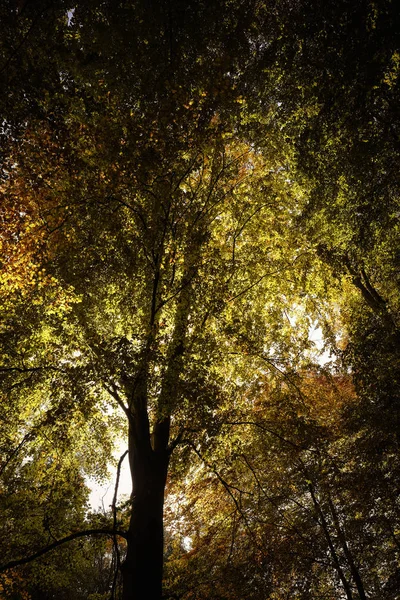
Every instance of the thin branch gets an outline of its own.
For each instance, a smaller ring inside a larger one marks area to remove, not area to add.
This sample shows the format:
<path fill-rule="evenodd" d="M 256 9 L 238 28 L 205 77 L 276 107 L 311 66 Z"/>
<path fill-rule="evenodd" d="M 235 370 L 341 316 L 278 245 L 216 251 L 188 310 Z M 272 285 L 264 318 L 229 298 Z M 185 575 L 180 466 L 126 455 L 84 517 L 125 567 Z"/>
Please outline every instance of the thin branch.
<path fill-rule="evenodd" d="M 228 302 L 231 303 L 235 301 L 238 298 L 249 291 L 260 283 L 266 277 L 278 274 L 283 272 L 287 270 L 288 268 L 289 267 L 281 269 L 280 269 L 273 271 L 272 271 L 265 273 L 261 276 L 254 282 L 239 292 L 234 296 L 230 298 L 229 298 Z"/>
<path fill-rule="evenodd" d="M 113 517 L 114 517 L 113 524 L 113 529 L 116 530 L 116 508 L 118 489 L 119 485 L 120 475 L 122 463 L 129 451 L 130 450 L 126 450 L 121 456 L 118 463 L 117 469 L 116 480 L 113 499 L 112 503 Z"/>
<path fill-rule="evenodd" d="M 195 274 L 188 278 L 190 279 L 185 279 L 185 280 L 177 289 L 177 290 L 164 300 L 160 302 L 156 308 L 156 313 L 161 310 L 164 306 L 172 300 L 178 295 L 190 284 L 191 284 L 195 276 Z"/>
<path fill-rule="evenodd" d="M 280 506 L 278 502 L 274 500 L 271 496 L 267 494 L 256 473 L 255 470 L 244 453 L 240 456 L 252 474 L 259 488 L 262 492 L 267 501 L 278 511 L 280 511 Z M 297 527 L 284 513 L 282 516 L 283 520 L 288 523 L 288 529 L 295 532 L 299 537 L 299 538 L 307 543 L 307 537 L 303 535 L 301 531 Z M 292 497 L 288 499 L 293 500 Z M 302 505 L 301 508 L 305 508 Z"/>
<path fill-rule="evenodd" d="M 132 211 L 132 212 L 138 216 L 146 232 L 148 230 L 148 226 L 141 212 L 130 204 L 119 198 L 112 198 L 115 199 L 117 203 Z"/>
<path fill-rule="evenodd" d="M 8 465 L 17 454 L 26 442 L 29 441 L 33 434 L 32 430 L 31 432 L 30 432 L 26 434 L 25 435 L 20 443 L 11 452 L 5 461 L 0 467 L 0 475 L 2 475 L 7 467 Z"/>
<path fill-rule="evenodd" d="M 116 400 L 118 404 L 124 412 L 129 422 L 130 421 L 132 420 L 132 416 L 131 412 L 127 406 L 125 404 L 121 398 L 119 394 L 116 386 L 115 383 L 111 382 L 111 387 L 105 382 L 103 382 L 103 385 L 107 392 Z"/>
<path fill-rule="evenodd" d="M 209 470 L 214 474 L 225 489 L 231 498 L 235 506 L 238 513 L 243 519 L 250 536 L 254 541 L 254 542 L 257 547 L 257 543 L 253 532 L 247 518 L 240 505 L 237 499 L 231 490 L 233 489 L 239 492 L 241 497 L 241 493 L 247 493 L 228 483 L 227 483 L 217 470 L 213 466 L 208 463 L 201 453 L 192 442 L 188 442 L 188 445 L 190 445 L 196 454 Z"/>
<path fill-rule="evenodd" d="M 240 236 L 246 226 L 251 220 L 254 216 L 264 208 L 272 206 L 272 202 L 268 202 L 263 204 L 255 209 L 244 221 L 238 230 L 236 230 L 233 237 L 236 241 L 236 238 Z"/>
<path fill-rule="evenodd" d="M 172 192 L 176 192 L 180 187 L 182 183 L 191 172 L 195 166 L 198 160 L 201 155 L 200 151 L 199 153 L 197 153 L 193 160 L 190 164 L 186 171 L 184 171 L 184 172 L 178 180 Z"/>
<path fill-rule="evenodd" d="M 123 461 L 130 450 L 126 450 L 121 456 L 118 463 L 114 493 L 112 504 L 113 520 L 113 531 L 117 531 L 117 499 L 120 476 L 121 468 Z M 115 533 L 113 536 L 113 541 L 116 559 L 116 565 L 112 585 L 111 593 L 110 597 L 112 600 L 115 596 L 115 592 L 117 581 L 118 573 L 120 570 L 121 564 L 119 548 L 118 543 L 117 536 Z"/>
<path fill-rule="evenodd" d="M 299 398 L 304 405 L 305 403 L 305 399 L 304 395 L 301 390 L 297 385 L 297 384 L 293 382 L 290 376 L 276 365 L 272 360 L 266 357 L 262 354 L 253 353 L 253 356 L 259 358 L 265 362 L 278 372 L 283 378 L 286 381 L 295 389 L 297 393 Z"/>
<path fill-rule="evenodd" d="M 307 253 L 303 252 L 296 256 L 293 260 L 291 264 L 270 272 L 264 274 L 256 281 L 245 288 L 237 294 L 229 299 L 228 302 L 230 303 L 234 301 L 239 297 L 260 283 L 265 277 L 274 275 L 285 272 L 292 268 L 295 262 Z"/>
<path fill-rule="evenodd" d="M 106 529 L 89 529 L 69 535 L 49 545 L 35 553 L 27 557 L 11 561 L 0 566 L 0 572 L 3 572 L 11 568 L 29 563 L 35 560 L 41 556 L 72 540 L 93 535 L 107 535 L 111 537 L 117 535 L 126 539 L 127 537 L 126 532 L 117 530 L 117 531 Z"/>
<path fill-rule="evenodd" d="M 299 445 L 292 441 L 284 437 L 275 431 L 269 428 L 262 424 L 255 421 L 249 421 L 228 421 L 222 424 L 232 426 L 241 425 L 249 425 L 254 426 L 276 437 L 285 443 L 289 445 L 298 450 L 307 450 L 315 453 L 319 453 L 315 450 L 306 446 Z"/>
<path fill-rule="evenodd" d="M 316 513 L 319 518 L 319 523 L 326 539 L 334 566 L 337 572 L 347 596 L 348 600 L 353 600 L 352 588 L 341 565 L 340 557 L 337 552 L 329 530 L 328 524 L 320 504 L 316 496 L 314 487 L 311 481 L 309 479 L 308 487 Z"/>

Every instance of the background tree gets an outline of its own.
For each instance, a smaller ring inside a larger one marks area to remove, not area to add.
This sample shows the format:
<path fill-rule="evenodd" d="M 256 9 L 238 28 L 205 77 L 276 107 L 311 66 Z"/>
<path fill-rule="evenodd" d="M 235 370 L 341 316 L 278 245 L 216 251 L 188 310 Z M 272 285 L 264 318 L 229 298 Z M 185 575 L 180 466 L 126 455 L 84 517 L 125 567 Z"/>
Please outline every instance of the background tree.
<path fill-rule="evenodd" d="M 243 390 L 242 403 L 227 413 L 218 433 L 210 443 L 194 446 L 195 456 L 184 490 L 178 479 L 172 481 L 171 498 L 167 521 L 173 532 L 167 563 L 166 581 L 172 597 L 190 598 L 235 597 L 245 594 L 250 598 L 320 598 L 395 598 L 398 514 L 388 482 L 391 478 L 379 462 L 373 471 L 361 453 L 357 435 L 349 436 L 347 421 L 348 408 L 358 401 L 348 377 L 331 377 L 320 372 L 297 381 L 298 389 L 265 375 L 262 384 Z M 395 470 L 394 457 L 385 454 L 387 463 Z"/>

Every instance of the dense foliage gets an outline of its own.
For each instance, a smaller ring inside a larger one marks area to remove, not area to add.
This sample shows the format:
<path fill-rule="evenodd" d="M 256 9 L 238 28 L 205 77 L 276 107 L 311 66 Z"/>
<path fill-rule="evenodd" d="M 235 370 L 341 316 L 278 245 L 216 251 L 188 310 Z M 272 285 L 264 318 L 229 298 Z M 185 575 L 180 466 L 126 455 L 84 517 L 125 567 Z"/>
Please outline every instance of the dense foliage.
<path fill-rule="evenodd" d="M 400 419 L 399 242 L 399 14 L 390 0 L 290 1 L 144 1 L 10 2 L 1 5 L 0 76 L 6 93 L 1 97 L 0 312 L 0 525 L 3 542 L 0 579 L 0 597 L 17 600 L 84 599 L 285 600 L 396 600 L 400 586 L 399 435 Z M 126 443 L 133 489 L 130 499 L 115 497 L 109 511 L 94 513 L 88 507 L 89 481 L 105 479 L 121 439 Z"/>

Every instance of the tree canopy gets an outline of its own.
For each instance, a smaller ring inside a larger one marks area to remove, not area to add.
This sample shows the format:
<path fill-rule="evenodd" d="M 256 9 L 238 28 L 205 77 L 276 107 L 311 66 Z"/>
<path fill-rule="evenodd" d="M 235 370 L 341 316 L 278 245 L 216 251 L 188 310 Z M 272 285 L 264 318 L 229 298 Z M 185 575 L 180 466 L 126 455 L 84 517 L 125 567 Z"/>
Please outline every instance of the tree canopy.
<path fill-rule="evenodd" d="M 5 2 L 1 10 L 0 73 L 6 92 L 1 99 L 0 321 L 0 509 L 4 543 L 0 569 L 0 596 L 12 599 L 160 600 L 164 598 L 199 599 L 396 600 L 399 586 L 399 307 L 399 248 L 398 131 L 399 17 L 392 1 L 285 2 L 202 1 L 33 3 Z M 105 480 L 121 439 L 125 442 L 132 483 L 130 498 L 118 496 L 119 461 L 111 510 L 95 513 L 88 507 L 89 479 Z"/>

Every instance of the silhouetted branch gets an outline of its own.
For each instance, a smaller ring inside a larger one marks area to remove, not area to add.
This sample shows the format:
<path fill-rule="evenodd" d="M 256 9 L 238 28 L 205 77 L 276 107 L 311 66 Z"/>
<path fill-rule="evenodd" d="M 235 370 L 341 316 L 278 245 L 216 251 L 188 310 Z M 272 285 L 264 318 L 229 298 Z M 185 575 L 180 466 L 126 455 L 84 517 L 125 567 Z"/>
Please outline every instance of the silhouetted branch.
<path fill-rule="evenodd" d="M 117 531 L 106 529 L 89 529 L 69 535 L 51 544 L 31 555 L 24 558 L 11 561 L 0 566 L 0 573 L 14 567 L 26 564 L 33 561 L 43 555 L 72 540 L 93 535 L 107 535 L 111 537 L 117 535 L 126 539 L 127 536 L 125 532 L 117 530 Z"/>
<path fill-rule="evenodd" d="M 121 456 L 118 463 L 117 470 L 115 487 L 113 499 L 112 503 L 113 521 L 113 529 L 116 533 L 117 521 L 117 498 L 120 476 L 121 469 L 122 463 L 127 454 L 128 454 L 129 450 L 126 450 Z M 112 600 L 115 596 L 115 592 L 117 581 L 118 574 L 121 565 L 120 554 L 117 539 L 117 535 L 115 532 L 113 536 L 114 550 L 115 548 L 116 566 L 115 571 L 113 579 L 111 592 L 110 597 Z"/>

